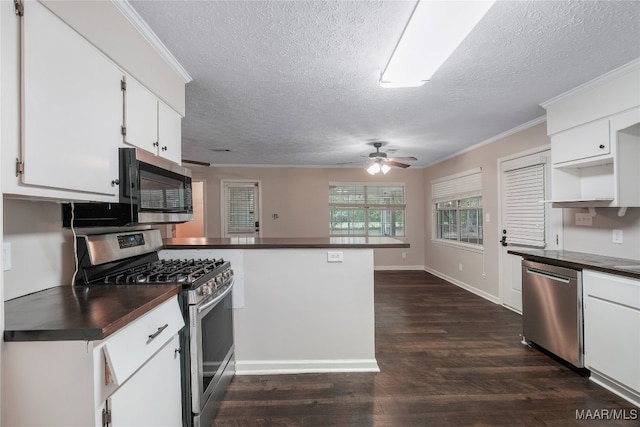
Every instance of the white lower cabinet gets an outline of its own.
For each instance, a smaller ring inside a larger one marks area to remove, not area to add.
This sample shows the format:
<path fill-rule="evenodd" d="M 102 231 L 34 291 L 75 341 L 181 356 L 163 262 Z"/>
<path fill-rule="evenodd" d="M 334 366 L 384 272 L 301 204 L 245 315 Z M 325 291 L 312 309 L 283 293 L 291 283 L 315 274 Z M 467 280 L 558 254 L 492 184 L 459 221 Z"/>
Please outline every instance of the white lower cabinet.
<path fill-rule="evenodd" d="M 179 338 L 175 335 L 167 344 L 132 377 L 127 381 L 110 397 L 111 427 L 144 427 L 182 426 L 182 415 L 181 408 L 175 405 L 181 403 Z"/>
<path fill-rule="evenodd" d="M 5 342 L 3 355 L 2 406 L 0 423 L 4 426 L 79 427 L 102 426 L 139 427 L 182 426 L 180 351 L 178 333 L 184 325 L 177 298 L 173 297 L 103 340 L 97 341 L 51 341 Z"/>
<path fill-rule="evenodd" d="M 592 380 L 640 406 L 640 281 L 620 276 L 585 270 L 583 276 L 585 362 L 592 375 Z"/>

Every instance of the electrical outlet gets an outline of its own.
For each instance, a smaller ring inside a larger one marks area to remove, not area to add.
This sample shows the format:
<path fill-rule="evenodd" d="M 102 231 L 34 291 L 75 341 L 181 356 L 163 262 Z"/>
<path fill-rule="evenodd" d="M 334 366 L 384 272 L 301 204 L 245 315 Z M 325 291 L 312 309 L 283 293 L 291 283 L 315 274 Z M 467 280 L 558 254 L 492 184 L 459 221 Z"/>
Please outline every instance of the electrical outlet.
<path fill-rule="evenodd" d="M 593 217 L 590 214 L 586 213 L 576 213 L 575 216 L 575 225 L 580 226 L 592 226 Z"/>
<path fill-rule="evenodd" d="M 327 261 L 330 262 L 343 262 L 343 252 L 327 252 Z"/>
<path fill-rule="evenodd" d="M 612 239 L 613 243 L 622 244 L 623 242 L 623 230 L 619 229 L 616 229 L 612 230 Z"/>
<path fill-rule="evenodd" d="M 459 267 L 458 265 L 459 271 L 463 271 L 463 267 L 462 263 L 459 263 Z"/>

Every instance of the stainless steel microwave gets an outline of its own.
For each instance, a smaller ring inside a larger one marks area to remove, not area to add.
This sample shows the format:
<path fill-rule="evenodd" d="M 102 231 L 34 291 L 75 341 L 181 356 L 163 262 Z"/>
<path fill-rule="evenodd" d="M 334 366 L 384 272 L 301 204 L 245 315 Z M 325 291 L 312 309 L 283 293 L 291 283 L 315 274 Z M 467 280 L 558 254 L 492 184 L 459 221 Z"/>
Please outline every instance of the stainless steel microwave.
<path fill-rule="evenodd" d="M 107 202 L 63 204 L 63 226 L 68 228 L 72 226 L 80 228 L 91 227 L 131 226 L 145 224 L 179 223 L 193 220 L 192 184 L 191 171 L 178 164 L 137 148 L 119 148 L 119 199 L 117 203 L 107 203 Z"/>

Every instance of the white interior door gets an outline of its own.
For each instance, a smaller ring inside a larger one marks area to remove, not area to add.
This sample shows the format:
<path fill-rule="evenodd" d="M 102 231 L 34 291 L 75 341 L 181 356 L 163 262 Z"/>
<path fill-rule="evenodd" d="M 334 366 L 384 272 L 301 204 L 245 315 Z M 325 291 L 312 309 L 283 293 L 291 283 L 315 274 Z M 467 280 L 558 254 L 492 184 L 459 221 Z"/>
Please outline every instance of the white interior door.
<path fill-rule="evenodd" d="M 508 254 L 507 250 L 519 248 L 557 249 L 562 246 L 562 209 L 553 209 L 549 203 L 541 203 L 541 200 L 550 200 L 550 150 L 499 161 L 500 173 L 500 238 L 498 244 L 500 244 L 500 291 L 502 304 L 518 312 L 522 312 L 522 294 L 521 257 Z"/>
<path fill-rule="evenodd" d="M 255 181 L 223 181 L 222 226 L 224 237 L 259 237 L 260 233 L 260 199 L 259 182 Z"/>

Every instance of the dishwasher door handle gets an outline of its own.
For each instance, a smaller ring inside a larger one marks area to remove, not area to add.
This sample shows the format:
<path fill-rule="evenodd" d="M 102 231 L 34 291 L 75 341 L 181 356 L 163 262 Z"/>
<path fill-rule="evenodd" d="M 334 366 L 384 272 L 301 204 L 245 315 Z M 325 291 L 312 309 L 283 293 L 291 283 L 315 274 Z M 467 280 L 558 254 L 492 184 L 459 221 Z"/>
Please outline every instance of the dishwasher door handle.
<path fill-rule="evenodd" d="M 543 277 L 552 280 L 558 281 L 564 283 L 570 283 L 571 279 L 567 277 L 558 275 L 545 271 L 533 269 L 527 266 L 526 271 L 527 273 Z"/>

